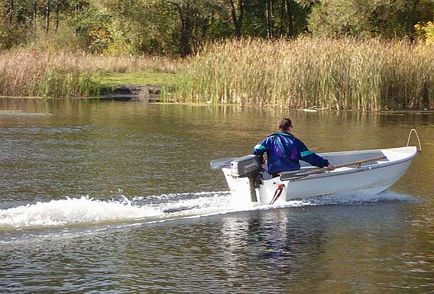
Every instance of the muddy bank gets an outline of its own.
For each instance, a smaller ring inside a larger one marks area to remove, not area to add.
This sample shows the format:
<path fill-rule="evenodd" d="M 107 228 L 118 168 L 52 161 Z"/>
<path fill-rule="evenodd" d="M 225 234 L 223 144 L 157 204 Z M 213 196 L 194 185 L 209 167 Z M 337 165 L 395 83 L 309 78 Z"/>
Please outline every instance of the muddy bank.
<path fill-rule="evenodd" d="M 115 100 L 128 101 L 141 101 L 151 103 L 156 102 L 160 102 L 161 86 L 157 85 L 120 85 L 122 86 L 109 87 L 105 87 L 100 89 L 100 94 L 99 99 Z"/>

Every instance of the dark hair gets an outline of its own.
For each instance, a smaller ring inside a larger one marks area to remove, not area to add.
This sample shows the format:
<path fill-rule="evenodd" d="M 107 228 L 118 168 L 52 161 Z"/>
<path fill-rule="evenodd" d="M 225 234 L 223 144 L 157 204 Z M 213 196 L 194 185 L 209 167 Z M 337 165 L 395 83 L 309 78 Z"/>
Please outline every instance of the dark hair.
<path fill-rule="evenodd" d="M 278 124 L 279 129 L 283 131 L 288 131 L 291 126 L 292 128 L 292 123 L 290 119 L 288 118 L 284 118 L 280 120 Z"/>

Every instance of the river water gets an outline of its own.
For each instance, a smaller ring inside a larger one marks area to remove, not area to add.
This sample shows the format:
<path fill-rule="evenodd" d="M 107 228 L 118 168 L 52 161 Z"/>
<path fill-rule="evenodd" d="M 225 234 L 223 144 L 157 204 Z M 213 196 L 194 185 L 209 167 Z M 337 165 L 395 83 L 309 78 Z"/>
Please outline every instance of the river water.
<path fill-rule="evenodd" d="M 0 108 L 0 293 L 51 292 L 122 292 L 263 293 L 434 293 L 434 114 L 429 112 L 360 114 L 348 112 L 311 112 L 233 107 L 146 104 L 131 102 L 50 101 L 10 99 L 1 99 Z M 231 200 L 222 172 L 209 170 L 209 162 L 214 159 L 249 154 L 256 143 L 274 130 L 277 119 L 287 116 L 292 117 L 295 134 L 316 152 L 396 147 L 405 145 L 409 129 L 416 128 L 422 140 L 422 150 L 405 176 L 389 190 L 377 195 L 352 194 L 288 202 L 280 207 L 235 205 Z"/>

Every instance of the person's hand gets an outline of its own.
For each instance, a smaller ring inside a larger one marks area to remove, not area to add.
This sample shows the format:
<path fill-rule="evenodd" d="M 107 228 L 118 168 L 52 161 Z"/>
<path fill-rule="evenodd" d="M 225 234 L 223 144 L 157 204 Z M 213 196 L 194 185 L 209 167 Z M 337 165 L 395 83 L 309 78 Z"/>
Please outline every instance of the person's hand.
<path fill-rule="evenodd" d="M 335 168 L 335 166 L 331 164 L 330 164 L 325 168 L 329 171 L 333 171 Z"/>

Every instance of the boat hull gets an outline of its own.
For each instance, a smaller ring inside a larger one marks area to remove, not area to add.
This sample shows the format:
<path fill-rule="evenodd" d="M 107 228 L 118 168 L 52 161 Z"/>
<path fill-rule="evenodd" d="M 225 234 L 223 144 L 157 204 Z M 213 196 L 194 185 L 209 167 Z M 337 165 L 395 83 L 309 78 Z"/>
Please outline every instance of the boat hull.
<path fill-rule="evenodd" d="M 252 194 L 251 181 L 247 178 L 232 177 L 229 169 L 223 169 L 227 181 L 233 198 L 242 202 L 257 202 L 265 204 L 271 203 L 275 194 L 279 192 L 278 187 L 282 188 L 281 194 L 276 203 L 297 199 L 302 199 L 324 195 L 354 193 L 352 192 L 371 194 L 379 193 L 389 188 L 405 174 L 417 152 L 416 147 L 403 147 L 380 150 L 376 150 L 387 156 L 386 160 L 364 166 L 352 168 L 342 168 L 331 172 L 286 180 L 282 181 L 279 177 L 261 181 L 262 183 L 256 186 Z M 327 153 L 326 157 L 331 158 L 339 156 L 340 153 Z M 352 155 L 357 154 L 357 152 L 346 153 Z"/>

